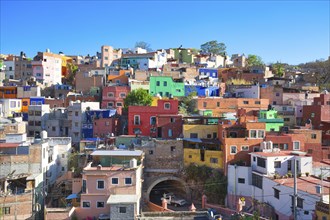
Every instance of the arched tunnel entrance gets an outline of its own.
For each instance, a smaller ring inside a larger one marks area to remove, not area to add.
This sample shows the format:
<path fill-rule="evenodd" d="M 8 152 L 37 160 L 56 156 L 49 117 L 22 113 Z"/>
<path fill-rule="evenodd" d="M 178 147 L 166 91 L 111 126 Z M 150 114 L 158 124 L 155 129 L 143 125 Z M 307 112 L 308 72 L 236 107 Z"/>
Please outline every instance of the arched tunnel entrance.
<path fill-rule="evenodd" d="M 182 198 L 188 201 L 190 201 L 190 191 L 186 183 L 186 182 L 179 178 L 171 176 L 167 177 L 162 177 L 155 180 L 148 188 L 147 194 L 149 201 L 158 205 L 161 205 L 161 197 L 162 199 L 164 193 L 172 193 L 178 197 Z"/>

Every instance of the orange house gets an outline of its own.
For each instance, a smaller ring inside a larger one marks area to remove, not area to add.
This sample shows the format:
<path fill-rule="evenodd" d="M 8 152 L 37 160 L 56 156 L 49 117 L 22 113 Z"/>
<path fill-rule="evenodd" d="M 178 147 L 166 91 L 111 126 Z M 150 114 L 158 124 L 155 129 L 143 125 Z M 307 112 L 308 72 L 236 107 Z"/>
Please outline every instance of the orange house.
<path fill-rule="evenodd" d="M 0 88 L 0 98 L 5 99 L 10 99 L 8 98 L 15 99 L 17 98 L 17 87 L 15 86 L 3 86 L 1 87 Z"/>
<path fill-rule="evenodd" d="M 24 113 L 28 113 L 28 109 L 30 101 L 30 98 L 22 98 L 22 112 Z"/>
<path fill-rule="evenodd" d="M 129 70 L 120 70 L 119 73 L 119 75 L 114 74 L 113 76 L 110 72 L 110 75 L 108 75 L 108 82 L 110 83 L 123 84 L 128 85 L 128 79 L 131 74 L 131 71 Z"/>

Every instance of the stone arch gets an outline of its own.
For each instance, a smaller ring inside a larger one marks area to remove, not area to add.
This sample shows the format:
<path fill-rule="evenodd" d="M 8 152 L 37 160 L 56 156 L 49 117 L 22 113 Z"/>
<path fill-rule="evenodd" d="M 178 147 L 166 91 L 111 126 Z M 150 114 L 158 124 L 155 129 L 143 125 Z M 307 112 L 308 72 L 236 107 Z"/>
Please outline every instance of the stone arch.
<path fill-rule="evenodd" d="M 187 196 L 190 196 L 190 192 L 189 187 L 188 187 L 186 182 L 182 179 L 177 177 L 171 176 L 162 176 L 164 177 L 160 177 L 153 181 L 149 186 L 146 193 L 146 198 L 149 200 L 150 193 L 153 188 L 158 184 L 164 181 L 166 181 L 170 180 L 179 182 L 184 188 L 185 193 L 186 191 Z"/>

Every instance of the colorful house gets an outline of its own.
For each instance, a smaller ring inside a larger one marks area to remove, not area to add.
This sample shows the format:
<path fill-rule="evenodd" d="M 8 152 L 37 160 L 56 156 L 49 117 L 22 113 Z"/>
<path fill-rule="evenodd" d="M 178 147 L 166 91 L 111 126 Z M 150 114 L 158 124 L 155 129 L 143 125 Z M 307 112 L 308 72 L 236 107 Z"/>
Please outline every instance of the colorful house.
<path fill-rule="evenodd" d="M 124 85 L 128 85 L 128 80 L 130 77 L 132 73 L 130 70 L 121 70 L 117 71 L 110 71 L 108 76 L 107 77 L 107 82 L 110 84 Z"/>
<path fill-rule="evenodd" d="M 131 135 L 142 135 L 146 136 L 157 137 L 158 133 L 157 121 L 157 117 L 161 115 L 168 115 L 169 120 L 172 120 L 169 118 L 175 118 L 178 114 L 178 100 L 174 99 L 158 99 L 158 106 L 128 106 L 128 134 Z M 173 135 L 173 131 L 170 131 L 169 127 L 167 133 Z M 165 128 L 161 122 L 160 126 Z M 161 132 L 167 132 L 162 129 Z M 173 125 L 177 125 L 174 122 Z"/>
<path fill-rule="evenodd" d="M 197 93 L 197 96 L 214 97 L 218 97 L 219 95 L 219 87 L 215 86 L 210 86 L 192 85 L 185 85 L 185 96 L 188 96 L 190 93 L 195 92 Z"/>
<path fill-rule="evenodd" d="M 152 96 L 156 96 L 158 94 L 162 97 L 181 97 L 185 95 L 185 89 L 184 84 L 182 80 L 178 81 L 173 80 L 173 78 L 168 76 L 151 76 L 150 79 L 150 88 L 149 92 Z"/>
<path fill-rule="evenodd" d="M 0 89 L 0 98 L 5 99 L 10 98 L 14 99 L 17 98 L 17 87 L 15 86 L 1 86 Z"/>
<path fill-rule="evenodd" d="M 281 127 L 285 126 L 284 125 L 284 121 L 283 118 L 279 118 L 276 110 L 261 110 L 260 109 L 259 114 L 258 122 L 265 122 L 266 124 L 266 131 L 280 131 Z"/>
<path fill-rule="evenodd" d="M 3 117 L 12 117 L 14 113 L 20 113 L 22 110 L 22 100 L 20 99 L 10 99 L 6 98 L 8 99 L 0 99 L 0 115 Z"/>
<path fill-rule="evenodd" d="M 111 108 L 115 108 L 120 109 L 124 106 L 124 100 L 130 91 L 130 87 L 128 86 L 107 86 L 109 87 L 104 87 L 102 93 L 102 99 L 101 108 L 107 109 Z"/>
<path fill-rule="evenodd" d="M 223 169 L 223 152 L 222 148 L 221 143 L 218 139 L 218 124 L 221 118 L 205 117 L 185 117 L 183 127 L 184 143 L 184 163 L 186 166 L 190 164 L 205 165 L 209 167 Z"/>
<path fill-rule="evenodd" d="M 140 204 L 142 185 L 142 171 L 143 167 L 142 162 L 145 154 L 139 150 L 130 151 L 126 150 L 98 150 L 91 153 L 92 161 L 83 170 L 81 196 L 80 203 L 80 207 L 76 207 L 76 214 L 79 219 L 97 218 L 100 216 L 107 216 L 107 219 L 135 219 L 135 216 L 139 214 L 141 209 Z"/>

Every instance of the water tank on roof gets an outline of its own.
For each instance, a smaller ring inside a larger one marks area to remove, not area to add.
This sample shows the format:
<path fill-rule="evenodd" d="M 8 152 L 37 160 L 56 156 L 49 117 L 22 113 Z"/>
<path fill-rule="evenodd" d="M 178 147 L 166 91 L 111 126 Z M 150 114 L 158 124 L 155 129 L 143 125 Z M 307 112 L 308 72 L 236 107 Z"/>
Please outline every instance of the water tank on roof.
<path fill-rule="evenodd" d="M 46 52 L 49 53 L 50 53 L 50 49 L 46 49 Z"/>
<path fill-rule="evenodd" d="M 48 134 L 47 131 L 43 130 L 41 133 L 41 139 L 47 139 L 48 138 Z"/>
<path fill-rule="evenodd" d="M 134 158 L 130 160 L 130 168 L 137 168 L 137 160 Z"/>

